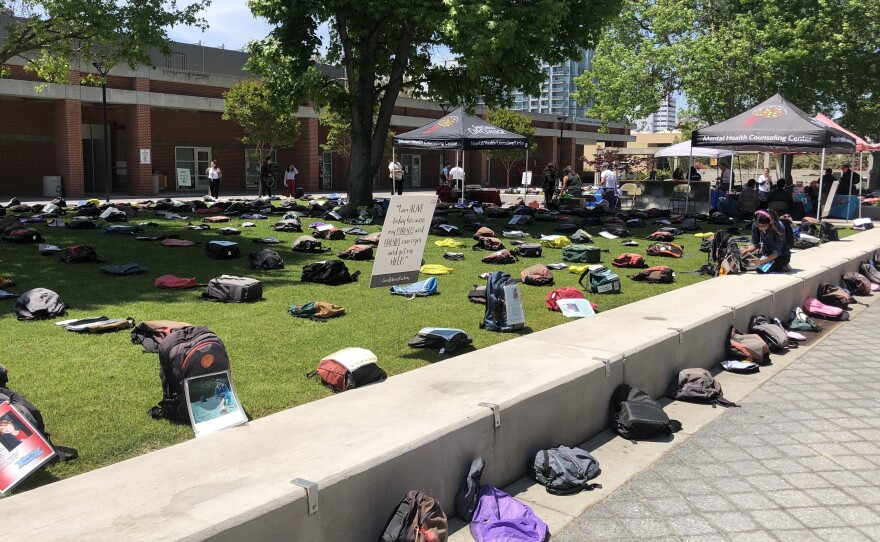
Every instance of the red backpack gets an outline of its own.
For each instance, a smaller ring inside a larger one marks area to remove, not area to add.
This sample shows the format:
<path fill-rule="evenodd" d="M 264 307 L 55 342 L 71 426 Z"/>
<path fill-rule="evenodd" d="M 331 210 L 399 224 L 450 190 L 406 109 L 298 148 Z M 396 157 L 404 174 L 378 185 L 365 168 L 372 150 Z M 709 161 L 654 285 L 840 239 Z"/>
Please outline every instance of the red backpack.
<path fill-rule="evenodd" d="M 623 253 L 612 261 L 612 265 L 616 267 L 633 268 L 644 268 L 648 267 L 644 258 L 640 255 L 632 253 Z"/>
<path fill-rule="evenodd" d="M 560 312 L 557 301 L 563 299 L 585 299 L 585 297 L 581 291 L 576 288 L 568 287 L 555 289 L 548 293 L 546 300 L 546 304 L 548 309 L 553 311 Z M 598 311 L 598 306 L 594 303 L 590 302 L 594 311 Z"/>
<path fill-rule="evenodd" d="M 185 278 L 172 275 L 164 275 L 159 277 L 155 280 L 155 284 L 158 288 L 167 289 L 186 289 L 200 286 L 195 278 Z"/>

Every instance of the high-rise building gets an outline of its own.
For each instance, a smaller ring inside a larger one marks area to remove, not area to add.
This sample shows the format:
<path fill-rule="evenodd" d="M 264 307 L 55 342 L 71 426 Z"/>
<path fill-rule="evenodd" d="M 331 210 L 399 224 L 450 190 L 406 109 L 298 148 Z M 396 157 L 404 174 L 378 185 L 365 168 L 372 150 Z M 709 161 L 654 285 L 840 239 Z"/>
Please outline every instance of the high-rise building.
<path fill-rule="evenodd" d="M 677 104 L 675 96 L 670 93 L 659 105 L 658 110 L 644 118 L 635 121 L 637 131 L 644 132 L 655 133 L 673 130 L 676 128 Z"/>
<path fill-rule="evenodd" d="M 546 80 L 541 86 L 541 93 L 537 96 L 530 96 L 519 91 L 513 92 L 514 105 L 513 110 L 523 111 L 573 117 L 585 117 L 585 110 L 593 104 L 579 105 L 572 95 L 577 89 L 574 79 L 590 69 L 594 53 L 590 50 L 584 50 L 580 59 L 567 61 L 559 65 L 550 65 L 542 62 L 542 70 L 546 75 Z"/>

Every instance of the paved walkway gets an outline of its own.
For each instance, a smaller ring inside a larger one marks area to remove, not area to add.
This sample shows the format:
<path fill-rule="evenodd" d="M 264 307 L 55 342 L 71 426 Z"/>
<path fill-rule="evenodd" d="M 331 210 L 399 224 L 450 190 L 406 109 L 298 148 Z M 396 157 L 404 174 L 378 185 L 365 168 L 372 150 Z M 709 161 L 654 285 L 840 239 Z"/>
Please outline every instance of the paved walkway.
<path fill-rule="evenodd" d="M 575 520 L 552 538 L 553 542 L 646 540 L 743 541 L 841 541 L 880 540 L 880 333 L 880 304 L 876 304 L 843 325 L 742 401 L 742 407 L 729 410 Z"/>

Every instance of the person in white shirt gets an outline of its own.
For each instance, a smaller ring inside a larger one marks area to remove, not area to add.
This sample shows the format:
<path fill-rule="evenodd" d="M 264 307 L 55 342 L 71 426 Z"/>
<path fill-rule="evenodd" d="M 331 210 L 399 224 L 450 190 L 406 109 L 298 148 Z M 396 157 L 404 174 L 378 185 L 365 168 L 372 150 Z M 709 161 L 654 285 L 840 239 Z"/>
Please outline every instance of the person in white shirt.
<path fill-rule="evenodd" d="M 759 197 L 760 201 L 766 201 L 769 194 L 773 186 L 772 176 L 770 174 L 769 168 L 764 168 L 762 174 L 758 177 L 757 181 L 758 185 Z"/>
<path fill-rule="evenodd" d="M 210 165 L 204 173 L 209 180 L 209 195 L 215 199 L 219 199 L 219 189 L 222 176 L 222 172 L 217 161 L 213 159 Z"/>
<path fill-rule="evenodd" d="M 402 195 L 404 170 L 399 162 L 391 160 L 388 167 L 389 171 L 389 178 L 391 181 L 392 186 L 391 193 L 394 194 L 396 188 L 398 195 Z"/>
<path fill-rule="evenodd" d="M 604 168 L 600 175 L 600 186 L 602 189 L 602 198 L 609 202 L 609 207 L 612 209 L 616 208 L 618 203 L 617 194 L 617 175 L 611 168 L 610 164 L 607 163 L 602 165 Z"/>
<path fill-rule="evenodd" d="M 730 192 L 732 187 L 733 176 L 730 167 L 725 163 L 721 163 L 719 167 L 721 171 L 719 176 L 717 179 L 720 183 L 720 190 L 723 192 Z"/>
<path fill-rule="evenodd" d="M 463 189 L 465 177 L 465 172 L 460 163 L 459 162 L 456 166 L 449 171 L 449 175 L 452 180 L 453 187 Z"/>
<path fill-rule="evenodd" d="M 284 171 L 283 184 L 284 182 L 283 189 L 285 194 L 288 198 L 293 197 L 295 193 L 296 177 L 298 171 L 293 164 L 289 164 L 287 169 Z"/>

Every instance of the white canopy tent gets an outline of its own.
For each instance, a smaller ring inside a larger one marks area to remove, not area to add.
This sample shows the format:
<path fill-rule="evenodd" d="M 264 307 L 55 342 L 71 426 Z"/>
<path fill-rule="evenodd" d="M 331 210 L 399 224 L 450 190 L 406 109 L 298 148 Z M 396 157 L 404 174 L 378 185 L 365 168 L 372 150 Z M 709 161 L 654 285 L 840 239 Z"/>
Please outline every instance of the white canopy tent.
<path fill-rule="evenodd" d="M 693 156 L 714 158 L 731 156 L 735 153 L 729 150 L 706 147 L 701 147 L 693 148 L 689 140 L 666 147 L 654 154 L 654 158 L 665 157 L 674 157 Z"/>

